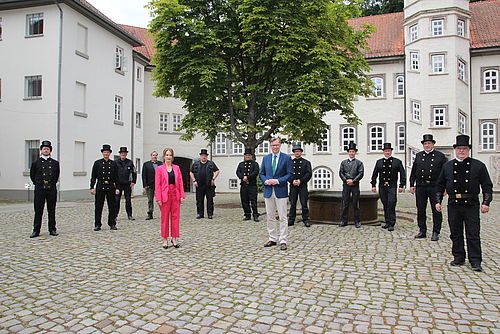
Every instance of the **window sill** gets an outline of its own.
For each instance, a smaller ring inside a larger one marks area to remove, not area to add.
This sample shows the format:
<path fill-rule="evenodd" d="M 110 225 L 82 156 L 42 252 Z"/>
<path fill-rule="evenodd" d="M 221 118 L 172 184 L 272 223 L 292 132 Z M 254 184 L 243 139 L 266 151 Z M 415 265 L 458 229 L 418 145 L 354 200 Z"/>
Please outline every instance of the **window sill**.
<path fill-rule="evenodd" d="M 409 121 L 412 123 L 419 125 L 422 125 L 421 121 L 414 120 L 410 119 Z"/>
<path fill-rule="evenodd" d="M 74 171 L 73 174 L 73 176 L 87 176 L 87 172 L 83 171 Z"/>
<path fill-rule="evenodd" d="M 314 152 L 313 155 L 330 155 L 333 153 L 329 152 Z"/>
<path fill-rule="evenodd" d="M 31 38 L 44 37 L 44 35 L 42 34 L 37 34 L 35 35 L 25 35 L 25 38 Z"/>
<path fill-rule="evenodd" d="M 380 96 L 382 97 L 368 97 L 366 98 L 367 102 L 369 100 L 384 100 L 388 99 L 384 96 Z"/>
<path fill-rule="evenodd" d="M 159 130 L 158 134 L 167 135 L 181 135 L 184 133 L 176 132 L 160 131 Z"/>
<path fill-rule="evenodd" d="M 124 126 L 124 122 L 122 121 L 114 120 L 114 123 L 115 125 Z"/>
<path fill-rule="evenodd" d="M 482 154 L 496 154 L 500 153 L 500 151 L 498 150 L 478 150 L 477 153 Z"/>
<path fill-rule="evenodd" d="M 371 155 L 376 155 L 374 154 L 378 155 L 382 154 L 383 156 L 383 150 L 379 151 L 374 151 L 366 152 L 366 154 Z"/>
<path fill-rule="evenodd" d="M 438 73 L 430 73 L 427 75 L 432 76 L 438 76 L 447 75 L 450 73 L 446 72 L 442 72 Z"/>
<path fill-rule="evenodd" d="M 122 70 L 115 68 L 115 72 L 119 74 L 124 76 L 125 74 L 126 73 Z"/>
<path fill-rule="evenodd" d="M 494 91 L 485 91 L 483 90 L 479 93 L 482 94 L 496 94 L 500 93 L 500 90 Z"/>
<path fill-rule="evenodd" d="M 74 116 L 76 116 L 86 118 L 88 117 L 88 114 L 84 112 L 74 111 Z"/>
<path fill-rule="evenodd" d="M 30 176 L 30 171 L 23 171 L 22 175 L 23 173 L 23 176 Z"/>
<path fill-rule="evenodd" d="M 22 99 L 25 101 L 29 101 L 38 100 L 42 100 L 42 97 L 26 97 Z"/>
<path fill-rule="evenodd" d="M 449 126 L 430 126 L 429 129 L 436 130 L 446 129 L 450 129 L 453 127 Z"/>
<path fill-rule="evenodd" d="M 88 61 L 89 57 L 86 53 L 76 50 L 75 49 L 75 54 L 82 57 L 83 58 L 87 59 Z"/>
<path fill-rule="evenodd" d="M 460 78 L 458 78 L 458 80 L 467 86 L 469 85 L 467 81 L 463 80 Z"/>
<path fill-rule="evenodd" d="M 402 96 L 394 96 L 394 99 L 404 99 L 404 95 Z"/>
<path fill-rule="evenodd" d="M 410 69 L 409 68 L 408 73 L 420 74 L 420 70 L 416 70 Z"/>
<path fill-rule="evenodd" d="M 138 129 L 141 129 L 141 126 L 137 126 L 136 124 L 136 128 Z"/>

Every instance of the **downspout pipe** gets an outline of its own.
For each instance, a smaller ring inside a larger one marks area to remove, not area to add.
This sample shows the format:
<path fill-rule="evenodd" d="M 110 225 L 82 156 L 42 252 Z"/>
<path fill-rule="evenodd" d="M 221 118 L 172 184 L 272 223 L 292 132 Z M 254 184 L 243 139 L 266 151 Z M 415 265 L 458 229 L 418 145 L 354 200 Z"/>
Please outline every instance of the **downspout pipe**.
<path fill-rule="evenodd" d="M 132 53 L 131 64 L 131 68 L 132 88 L 131 109 L 131 150 L 130 148 L 131 155 L 131 159 L 134 163 L 134 139 L 135 117 L 135 69 L 134 58 Z M 140 167 L 136 166 L 136 169 Z"/>
<path fill-rule="evenodd" d="M 56 142 L 57 140 L 56 151 L 57 158 L 60 162 L 61 158 L 61 104 L 62 76 L 62 54 L 63 50 L 62 46 L 63 40 L 63 11 L 59 3 L 59 0 L 55 0 L 55 4 L 59 11 L 59 42 L 57 76 L 57 117 Z M 59 191 L 61 188 L 61 177 L 59 180 Z M 57 193 L 60 201 L 61 190 Z"/>

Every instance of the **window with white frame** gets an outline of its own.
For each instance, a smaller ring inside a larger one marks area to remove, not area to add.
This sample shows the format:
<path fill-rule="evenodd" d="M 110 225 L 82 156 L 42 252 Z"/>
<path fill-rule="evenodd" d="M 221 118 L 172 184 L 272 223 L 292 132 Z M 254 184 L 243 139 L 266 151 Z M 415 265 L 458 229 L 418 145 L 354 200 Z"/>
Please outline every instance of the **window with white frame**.
<path fill-rule="evenodd" d="M 79 141 L 75 141 L 74 144 L 74 171 L 77 172 L 84 172 L 85 170 L 85 162 L 86 164 L 85 155 L 85 142 Z"/>
<path fill-rule="evenodd" d="M 369 146 L 370 152 L 373 152 L 382 151 L 384 139 L 384 128 L 381 126 L 371 126 L 369 129 Z"/>
<path fill-rule="evenodd" d="M 466 114 L 460 111 L 459 110 L 458 117 L 458 132 L 462 134 L 467 134 L 467 130 L 468 118 Z"/>
<path fill-rule="evenodd" d="M 244 152 L 244 148 L 243 144 L 235 140 L 232 143 L 232 153 L 235 154 L 243 154 Z"/>
<path fill-rule="evenodd" d="M 80 82 L 76 82 L 76 90 L 75 107 L 75 111 L 79 113 L 86 113 L 86 88 L 87 88 L 86 84 Z"/>
<path fill-rule="evenodd" d="M 419 61 L 420 59 L 419 52 L 410 52 L 410 68 L 411 70 L 418 71 L 419 69 Z"/>
<path fill-rule="evenodd" d="M 383 96 L 384 88 L 384 81 L 382 77 L 372 77 L 371 80 L 372 81 L 374 85 L 372 89 L 372 95 L 376 97 L 381 97 Z"/>
<path fill-rule="evenodd" d="M 238 187 L 238 179 L 229 179 L 229 188 L 232 189 L 237 189 Z"/>
<path fill-rule="evenodd" d="M 320 190 L 326 190 L 332 188 L 332 172 L 329 168 L 323 167 L 319 167 L 319 168 L 314 169 L 312 178 L 313 184 L 313 189 Z"/>
<path fill-rule="evenodd" d="M 136 77 L 137 81 L 142 82 L 142 70 L 141 66 L 137 66 L 136 69 Z"/>
<path fill-rule="evenodd" d="M 408 163 L 409 161 L 409 167 L 412 167 L 416 157 L 417 153 L 418 153 L 416 149 L 410 148 L 408 152 L 409 158 Z"/>
<path fill-rule="evenodd" d="M 484 151 L 495 150 L 496 128 L 496 123 L 490 121 L 486 121 L 481 123 L 481 149 Z"/>
<path fill-rule="evenodd" d="M 420 122 L 421 120 L 421 106 L 420 102 L 411 100 L 411 118 L 413 121 Z"/>
<path fill-rule="evenodd" d="M 458 36 L 465 37 L 465 22 L 464 20 L 458 19 L 457 22 L 457 32 Z"/>
<path fill-rule="evenodd" d="M 458 60 L 457 67 L 457 75 L 459 79 L 465 82 L 466 80 L 466 64 L 462 60 Z"/>
<path fill-rule="evenodd" d="M 42 97 L 42 78 L 41 74 L 36 76 L 26 76 L 25 79 L 25 99 L 37 99 Z"/>
<path fill-rule="evenodd" d="M 397 75 L 396 78 L 396 97 L 403 97 L 405 92 L 405 80 L 403 75 Z"/>
<path fill-rule="evenodd" d="M 141 128 L 142 124 L 142 116 L 140 112 L 136 112 L 135 117 L 135 124 L 136 128 Z"/>
<path fill-rule="evenodd" d="M 168 124 L 169 114 L 167 113 L 160 113 L 159 116 L 159 131 L 162 132 L 168 132 Z"/>
<path fill-rule="evenodd" d="M 431 21 L 431 28 L 432 36 L 440 36 L 444 34 L 444 19 L 436 19 Z"/>
<path fill-rule="evenodd" d="M 410 38 L 410 42 L 416 41 L 418 38 L 418 24 L 413 24 L 415 25 L 410 26 L 409 30 Z"/>
<path fill-rule="evenodd" d="M 268 154 L 270 151 L 270 145 L 269 141 L 266 140 L 257 146 L 257 153 L 260 154 Z M 259 139 L 264 133 L 262 132 L 257 134 L 257 139 Z"/>
<path fill-rule="evenodd" d="M 36 160 L 37 160 L 40 155 L 39 150 L 40 141 L 38 140 L 26 140 L 25 143 L 25 170 L 30 170 L 32 163 Z"/>
<path fill-rule="evenodd" d="M 405 125 L 403 124 L 398 124 L 396 127 L 396 141 L 397 151 L 400 152 L 404 152 L 405 150 L 406 143 L 405 138 L 406 137 L 405 130 Z"/>
<path fill-rule="evenodd" d="M 342 138 L 342 150 L 346 152 L 348 148 L 350 143 L 355 143 L 356 139 L 356 128 L 353 126 L 347 126 L 342 128 L 341 132 Z"/>
<path fill-rule="evenodd" d="M 497 70 L 492 69 L 488 69 L 483 72 L 483 83 L 484 91 L 487 92 L 498 92 L 499 90 L 498 85 L 499 75 L 499 71 Z"/>
<path fill-rule="evenodd" d="M 119 71 L 123 71 L 123 64 L 124 50 L 120 47 L 117 46 L 115 49 L 115 70 Z"/>
<path fill-rule="evenodd" d="M 182 120 L 182 115 L 180 114 L 173 114 L 172 117 L 172 121 L 173 131 L 178 131 L 180 129 Z"/>
<path fill-rule="evenodd" d="M 26 36 L 28 37 L 39 36 L 43 35 L 44 23 L 43 13 L 37 13 L 35 14 L 28 14 L 26 17 Z"/>
<path fill-rule="evenodd" d="M 115 96 L 114 103 L 114 120 L 117 121 L 122 121 L 122 97 L 118 96 Z"/>
<path fill-rule="evenodd" d="M 76 48 L 77 54 L 86 55 L 88 54 L 88 28 L 79 23 L 77 25 L 77 29 Z"/>
<path fill-rule="evenodd" d="M 432 126 L 437 127 L 443 127 L 447 125 L 447 108 L 443 106 L 434 106 L 436 107 L 432 107 L 432 111 L 433 117 L 432 115 L 433 122 Z"/>
<path fill-rule="evenodd" d="M 215 142 L 215 149 L 216 147 L 215 153 L 219 155 L 222 154 L 226 154 L 227 143 L 226 136 L 224 133 L 219 133 L 216 135 Z"/>
<path fill-rule="evenodd" d="M 442 73 L 444 72 L 445 64 L 445 55 L 443 54 L 432 54 L 431 57 L 431 72 L 434 73 Z"/>
<path fill-rule="evenodd" d="M 321 138 L 321 143 L 318 145 L 316 145 L 316 152 L 329 152 L 330 150 L 329 145 L 330 147 L 330 130 L 328 129 L 322 133 Z"/>

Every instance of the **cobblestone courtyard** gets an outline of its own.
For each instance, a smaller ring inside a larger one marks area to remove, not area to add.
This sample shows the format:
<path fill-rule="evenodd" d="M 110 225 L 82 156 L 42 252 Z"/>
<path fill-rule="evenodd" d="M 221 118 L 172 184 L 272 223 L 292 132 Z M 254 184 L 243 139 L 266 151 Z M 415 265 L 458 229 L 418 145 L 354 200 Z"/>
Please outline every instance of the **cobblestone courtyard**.
<path fill-rule="evenodd" d="M 444 223 L 440 241 L 415 240 L 416 223 L 399 220 L 393 233 L 374 226 L 360 228 L 317 225 L 307 228 L 300 224 L 290 228 L 289 249 L 281 252 L 278 247 L 262 248 L 267 239 L 264 216 L 260 222 L 243 222 L 241 209 L 216 208 L 214 220 L 195 220 L 194 196 L 189 194 L 181 215 L 181 249 L 163 249 L 159 233 L 159 219 L 145 222 L 146 198 L 134 198 L 134 222 L 127 221 L 122 210 L 117 231 L 110 231 L 106 224 L 100 232 L 93 232 L 93 202 L 58 202 L 57 216 L 59 237 L 48 237 L 45 216 L 41 238 L 29 239 L 32 228 L 32 205 L 24 203 L 0 204 L 0 258 L 0 333 L 41 333 L 56 332 L 79 333 L 500 333 L 500 279 L 499 233 L 500 200 L 494 200 L 490 214 L 482 215 L 483 273 L 472 272 L 469 265 L 457 268 L 447 265 L 452 258 L 448 226 Z M 414 210 L 411 194 L 399 196 L 398 209 Z M 238 195 L 222 194 L 215 198 L 216 205 L 238 201 Z"/>

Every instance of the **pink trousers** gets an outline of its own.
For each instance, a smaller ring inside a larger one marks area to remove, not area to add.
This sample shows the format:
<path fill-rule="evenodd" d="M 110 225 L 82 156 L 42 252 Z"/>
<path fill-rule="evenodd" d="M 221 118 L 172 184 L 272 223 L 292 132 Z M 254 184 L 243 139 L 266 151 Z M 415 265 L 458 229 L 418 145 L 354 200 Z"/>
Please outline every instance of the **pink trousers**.
<path fill-rule="evenodd" d="M 161 234 L 162 238 L 166 238 L 170 237 L 179 238 L 180 213 L 180 200 L 176 192 L 175 185 L 169 185 L 168 201 L 160 206 L 161 216 Z"/>

